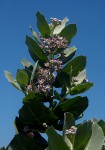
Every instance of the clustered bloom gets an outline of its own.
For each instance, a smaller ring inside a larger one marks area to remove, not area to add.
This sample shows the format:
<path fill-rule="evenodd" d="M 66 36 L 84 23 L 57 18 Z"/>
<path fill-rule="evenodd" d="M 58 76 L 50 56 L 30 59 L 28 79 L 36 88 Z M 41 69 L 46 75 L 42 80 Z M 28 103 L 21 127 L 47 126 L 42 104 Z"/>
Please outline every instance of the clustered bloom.
<path fill-rule="evenodd" d="M 33 91 L 37 93 L 43 92 L 41 93 L 46 93 L 46 96 L 48 94 L 51 88 L 51 84 L 54 80 L 54 76 L 51 74 L 49 69 L 45 69 L 41 68 L 36 72 L 35 77 L 32 83 L 27 86 L 27 88 L 28 92 Z"/>
<path fill-rule="evenodd" d="M 61 62 L 58 58 L 58 60 L 52 59 L 50 60 L 48 61 L 50 62 L 45 63 L 45 66 L 49 68 L 51 72 L 52 72 L 62 69 L 62 60 Z"/>
<path fill-rule="evenodd" d="M 56 18 L 50 18 L 50 19 L 54 25 L 59 25 L 63 22 L 62 21 Z"/>
<path fill-rule="evenodd" d="M 50 62 L 46 62 L 45 65 L 47 67 L 46 69 L 44 68 L 39 68 L 39 69 L 35 74 L 35 76 L 32 83 L 27 86 L 27 91 L 29 92 L 34 91 L 35 93 L 39 93 L 41 92 L 45 94 L 47 96 L 51 89 L 51 86 L 55 80 L 55 73 L 54 75 L 55 71 L 56 71 L 62 68 L 62 61 L 58 60 L 51 59 L 51 60 L 48 61 Z"/>
<path fill-rule="evenodd" d="M 46 52 L 50 53 L 54 53 L 58 50 L 56 49 L 63 48 L 64 49 L 68 47 L 68 45 L 67 40 L 63 37 L 58 36 L 60 35 L 53 35 L 52 37 L 46 38 L 41 38 L 42 41 L 40 47 Z"/>
<path fill-rule="evenodd" d="M 66 135 L 71 134 L 71 135 L 76 134 L 77 128 L 74 126 L 73 126 L 69 129 L 67 129 L 65 133 Z"/>

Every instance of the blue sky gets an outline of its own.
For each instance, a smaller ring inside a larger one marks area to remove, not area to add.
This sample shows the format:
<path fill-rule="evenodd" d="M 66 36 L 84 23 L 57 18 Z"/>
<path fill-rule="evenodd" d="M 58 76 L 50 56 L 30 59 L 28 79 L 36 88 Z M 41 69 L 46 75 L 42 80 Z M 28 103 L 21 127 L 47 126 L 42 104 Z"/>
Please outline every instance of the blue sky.
<path fill-rule="evenodd" d="M 18 111 L 22 105 L 22 99 L 24 96 L 21 92 L 17 90 L 8 83 L 4 76 L 4 70 L 10 71 L 15 77 L 17 69 L 22 67 L 20 61 L 25 58 L 32 62 L 32 60 L 29 55 L 27 47 L 25 43 L 25 38 L 26 34 L 31 35 L 29 28 L 30 24 L 34 29 L 34 30 L 38 32 L 36 25 L 36 19 L 35 14 L 37 10 L 44 14 L 49 22 L 49 17 L 56 17 L 62 19 L 67 16 L 69 19 L 69 23 L 76 23 L 78 31 L 77 34 L 72 41 L 71 46 L 74 45 L 77 47 L 77 52 L 76 56 L 79 55 L 83 55 L 87 56 L 87 74 L 89 81 L 94 82 L 94 87 L 84 94 L 88 96 L 89 100 L 89 108 L 85 111 L 84 115 L 83 120 L 87 120 L 96 117 L 96 118 L 105 120 L 105 0 L 62 0 L 59 1 L 55 0 L 51 1 L 47 0 L 21 0 L 23 1 L 15 0 L 10 0 L 8 1 L 4 0 L 0 0 L 0 147 L 8 145 L 15 133 L 13 126 L 13 122 L 15 117 L 18 113 Z"/>

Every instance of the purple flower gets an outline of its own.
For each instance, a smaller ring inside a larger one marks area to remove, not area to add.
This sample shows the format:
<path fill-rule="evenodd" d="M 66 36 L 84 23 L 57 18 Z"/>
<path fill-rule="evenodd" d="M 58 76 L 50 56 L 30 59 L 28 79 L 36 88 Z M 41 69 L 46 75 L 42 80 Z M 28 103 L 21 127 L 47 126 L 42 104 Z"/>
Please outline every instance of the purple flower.
<path fill-rule="evenodd" d="M 50 19 L 54 25 L 59 25 L 63 22 L 62 21 L 56 18 L 50 18 Z"/>
<path fill-rule="evenodd" d="M 55 53 L 56 52 L 58 48 L 63 48 L 64 49 L 68 47 L 68 44 L 66 39 L 62 37 L 61 37 L 58 35 L 53 35 L 52 37 L 46 38 L 41 38 L 42 41 L 40 47 L 45 51 L 51 53 Z"/>
<path fill-rule="evenodd" d="M 74 126 L 73 126 L 69 129 L 67 129 L 65 133 L 66 135 L 71 134 L 76 134 L 77 128 Z"/>

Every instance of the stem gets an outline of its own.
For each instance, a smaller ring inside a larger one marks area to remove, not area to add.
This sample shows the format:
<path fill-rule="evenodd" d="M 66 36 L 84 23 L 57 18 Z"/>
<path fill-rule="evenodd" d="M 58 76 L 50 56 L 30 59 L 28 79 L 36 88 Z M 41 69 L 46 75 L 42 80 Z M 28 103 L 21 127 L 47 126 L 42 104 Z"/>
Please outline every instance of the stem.
<path fill-rule="evenodd" d="M 49 58 L 52 59 L 54 58 L 54 54 L 50 53 Z"/>

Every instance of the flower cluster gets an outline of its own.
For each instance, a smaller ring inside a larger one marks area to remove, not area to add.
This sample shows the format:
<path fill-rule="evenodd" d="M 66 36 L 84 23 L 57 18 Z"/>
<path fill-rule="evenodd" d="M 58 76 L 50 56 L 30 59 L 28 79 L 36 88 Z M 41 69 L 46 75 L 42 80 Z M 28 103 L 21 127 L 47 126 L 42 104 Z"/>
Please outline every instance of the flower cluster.
<path fill-rule="evenodd" d="M 69 129 L 67 129 L 65 133 L 66 135 L 71 134 L 76 134 L 77 128 L 74 126 L 73 126 Z"/>
<path fill-rule="evenodd" d="M 53 35 L 52 37 L 46 38 L 41 38 L 42 41 L 40 47 L 45 51 L 50 53 L 54 53 L 58 50 L 56 49 L 63 48 L 64 49 L 68 47 L 67 40 L 63 37 L 58 36 L 60 35 Z"/>
<path fill-rule="evenodd" d="M 49 60 L 49 62 L 45 63 L 45 66 L 49 68 L 51 72 L 53 72 L 61 69 L 62 67 L 62 61 L 53 59 Z"/>
<path fill-rule="evenodd" d="M 33 91 L 37 93 L 41 93 L 39 92 L 45 93 L 46 97 L 47 96 L 51 89 L 51 86 L 55 80 L 55 74 L 54 76 L 55 71 L 56 71 L 62 68 L 62 61 L 58 60 L 51 59 L 51 60 L 48 61 L 50 62 L 46 62 L 45 65 L 47 67 L 46 69 L 44 68 L 39 68 L 39 69 L 35 74 L 35 76 L 32 83 L 27 86 L 27 91 L 29 92 Z"/>
<path fill-rule="evenodd" d="M 41 68 L 36 72 L 35 77 L 32 83 L 29 85 L 27 87 L 28 92 L 33 91 L 37 93 L 40 93 L 41 92 L 46 94 L 46 96 L 49 92 L 51 88 L 51 85 L 54 80 L 55 79 L 53 73 L 52 75 L 49 69 L 45 69 Z"/>
<path fill-rule="evenodd" d="M 62 21 L 56 18 L 50 18 L 50 19 L 54 25 L 59 25 L 63 22 Z"/>

